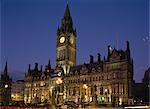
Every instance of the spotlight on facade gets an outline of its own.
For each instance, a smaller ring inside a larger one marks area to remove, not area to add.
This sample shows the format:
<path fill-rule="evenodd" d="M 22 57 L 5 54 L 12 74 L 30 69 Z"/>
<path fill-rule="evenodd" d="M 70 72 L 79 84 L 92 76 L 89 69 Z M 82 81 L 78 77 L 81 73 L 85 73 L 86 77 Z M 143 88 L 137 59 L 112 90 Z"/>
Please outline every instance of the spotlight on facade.
<path fill-rule="evenodd" d="M 107 91 L 109 90 L 105 89 L 105 93 L 107 93 Z"/>
<path fill-rule="evenodd" d="M 63 81 L 62 82 L 61 78 L 58 78 L 56 82 L 56 84 L 61 84 Z"/>
<path fill-rule="evenodd" d="M 87 84 L 84 84 L 83 87 L 85 89 L 89 88 L 88 87 Z"/>
<path fill-rule="evenodd" d="M 8 85 L 6 83 L 5 88 L 8 88 Z"/>

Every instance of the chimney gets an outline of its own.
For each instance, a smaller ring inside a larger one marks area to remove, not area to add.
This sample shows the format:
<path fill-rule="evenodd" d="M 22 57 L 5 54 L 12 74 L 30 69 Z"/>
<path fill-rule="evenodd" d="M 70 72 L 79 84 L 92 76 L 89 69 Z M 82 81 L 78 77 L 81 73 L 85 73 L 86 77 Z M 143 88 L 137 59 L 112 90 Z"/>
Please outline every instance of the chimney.
<path fill-rule="evenodd" d="M 94 62 L 94 58 L 91 54 L 90 56 L 90 63 L 93 63 Z"/>
<path fill-rule="evenodd" d="M 6 62 L 4 72 L 7 76 L 8 71 L 7 73 L 7 60 Z"/>
<path fill-rule="evenodd" d="M 129 41 L 126 41 L 127 45 L 127 46 L 126 50 L 130 50 L 129 43 Z"/>
<path fill-rule="evenodd" d="M 127 45 L 126 51 L 127 53 L 127 59 L 130 60 L 131 59 L 130 52 L 129 41 L 126 41 Z"/>
<path fill-rule="evenodd" d="M 28 72 L 32 71 L 31 70 L 31 65 L 29 63 Z"/>
<path fill-rule="evenodd" d="M 35 63 L 35 70 L 38 70 L 38 63 Z"/>
<path fill-rule="evenodd" d="M 41 67 L 40 71 L 42 72 L 42 64 Z"/>
<path fill-rule="evenodd" d="M 98 54 L 98 63 L 102 62 L 101 61 L 101 56 L 99 52 Z"/>

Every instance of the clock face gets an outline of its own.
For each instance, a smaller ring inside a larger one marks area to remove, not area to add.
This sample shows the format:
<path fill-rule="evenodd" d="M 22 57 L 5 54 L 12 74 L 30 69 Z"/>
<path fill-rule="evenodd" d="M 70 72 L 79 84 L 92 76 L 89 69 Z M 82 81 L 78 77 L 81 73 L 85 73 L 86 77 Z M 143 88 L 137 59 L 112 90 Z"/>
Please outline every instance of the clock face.
<path fill-rule="evenodd" d="M 73 44 L 74 43 L 74 39 L 72 35 L 70 38 L 70 43 Z"/>
<path fill-rule="evenodd" d="M 60 43 L 64 43 L 65 41 L 65 37 L 61 37 L 60 39 Z"/>

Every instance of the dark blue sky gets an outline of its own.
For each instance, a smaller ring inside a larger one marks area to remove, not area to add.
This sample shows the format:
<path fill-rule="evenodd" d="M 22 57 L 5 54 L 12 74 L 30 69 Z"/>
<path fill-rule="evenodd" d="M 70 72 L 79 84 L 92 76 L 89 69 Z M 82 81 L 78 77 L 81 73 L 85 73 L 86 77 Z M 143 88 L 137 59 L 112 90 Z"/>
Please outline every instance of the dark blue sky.
<path fill-rule="evenodd" d="M 80 64 L 89 61 L 89 55 L 93 54 L 97 60 L 97 53 L 101 53 L 103 58 L 104 55 L 107 56 L 107 46 L 110 45 L 119 49 L 126 49 L 126 40 L 130 41 L 131 54 L 134 60 L 134 77 L 136 81 L 140 81 L 143 77 L 144 73 L 144 70 L 148 68 L 148 52 L 149 36 L 148 17 L 149 0 L 70 0 L 69 5 L 74 25 L 77 31 L 77 63 Z M 55 64 L 56 46 L 56 32 L 57 28 L 60 23 L 65 11 L 66 4 L 66 0 L 1 0 L 1 52 L 0 50 L 1 58 L 1 62 L 0 69 L 3 70 L 6 60 L 8 61 L 9 74 L 13 75 L 13 79 L 21 79 L 24 77 L 24 73 L 27 71 L 29 62 L 31 65 L 34 69 L 34 63 L 37 62 L 41 65 L 44 65 L 48 63 L 49 58 L 51 59 L 51 63 L 54 69 Z"/>

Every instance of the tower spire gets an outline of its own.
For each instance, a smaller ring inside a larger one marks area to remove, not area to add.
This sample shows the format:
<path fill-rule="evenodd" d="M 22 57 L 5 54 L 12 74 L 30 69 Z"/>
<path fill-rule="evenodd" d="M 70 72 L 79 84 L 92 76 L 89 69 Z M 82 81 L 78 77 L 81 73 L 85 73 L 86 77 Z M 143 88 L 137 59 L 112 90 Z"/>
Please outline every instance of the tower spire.
<path fill-rule="evenodd" d="M 4 72 L 5 73 L 7 74 L 8 73 L 7 70 L 7 60 L 6 62 Z"/>
<path fill-rule="evenodd" d="M 63 17 L 61 20 L 61 24 L 58 28 L 57 30 L 57 34 L 56 39 L 57 39 L 56 46 L 56 65 L 57 67 L 55 68 L 62 67 L 63 69 L 65 74 L 69 73 L 70 67 L 71 66 L 77 65 L 76 64 L 76 31 L 73 26 L 73 23 L 69 7 L 69 0 L 66 0 L 67 3 L 66 6 Z"/>
<path fill-rule="evenodd" d="M 72 19 L 70 13 L 69 6 L 68 2 L 67 4 L 64 15 L 61 22 L 60 31 L 57 33 L 62 32 L 64 33 L 65 32 L 74 32 Z"/>
<path fill-rule="evenodd" d="M 49 58 L 48 64 L 48 68 L 51 69 L 51 65 L 50 60 Z"/>
<path fill-rule="evenodd" d="M 69 0 L 67 0 L 67 6 L 69 4 Z"/>
<path fill-rule="evenodd" d="M 66 18 L 70 17 L 70 14 L 69 5 L 67 4 L 64 16 L 64 18 Z"/>

